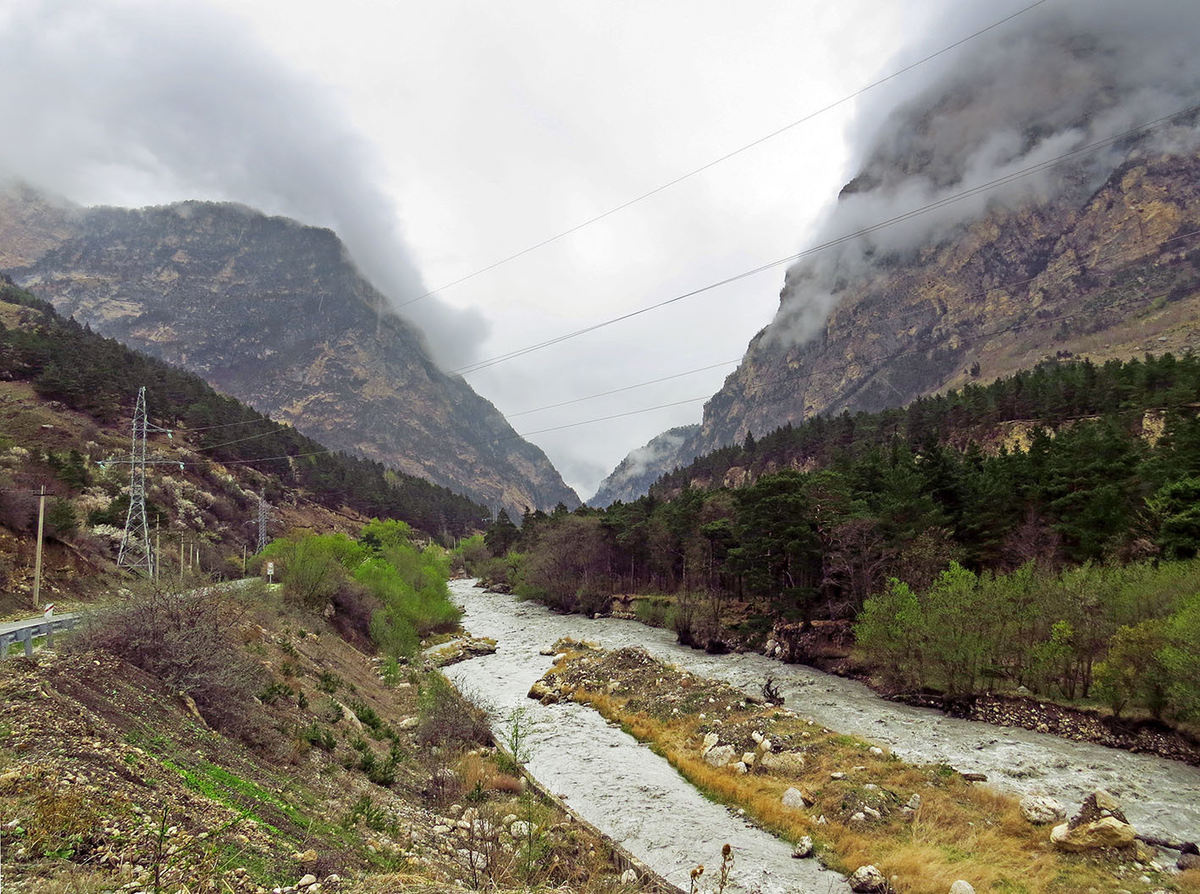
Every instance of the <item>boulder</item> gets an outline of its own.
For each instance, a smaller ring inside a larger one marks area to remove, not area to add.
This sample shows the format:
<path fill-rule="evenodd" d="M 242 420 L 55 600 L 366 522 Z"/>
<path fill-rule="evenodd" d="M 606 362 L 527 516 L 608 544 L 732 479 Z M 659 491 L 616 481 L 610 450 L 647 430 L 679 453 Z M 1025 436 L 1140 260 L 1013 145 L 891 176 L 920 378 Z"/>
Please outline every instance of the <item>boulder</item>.
<path fill-rule="evenodd" d="M 782 795 L 781 802 L 783 806 L 792 809 L 803 809 L 814 802 L 799 790 L 793 787 L 789 787 Z"/>
<path fill-rule="evenodd" d="M 526 697 L 537 700 L 544 704 L 555 704 L 559 699 L 558 693 L 553 689 L 543 680 L 539 679 L 533 683 Z"/>
<path fill-rule="evenodd" d="M 736 753 L 733 745 L 717 745 L 707 751 L 704 755 L 704 759 L 710 766 L 717 767 L 723 767 L 730 763 L 734 760 Z"/>
<path fill-rule="evenodd" d="M 702 756 L 706 754 L 719 743 L 719 738 L 718 734 L 714 732 L 710 732 L 704 736 L 701 749 Z"/>
<path fill-rule="evenodd" d="M 302 877 L 297 884 L 297 888 L 307 888 L 317 882 L 316 876 L 310 873 Z"/>
<path fill-rule="evenodd" d="M 1200 855 L 1189 853 L 1181 853 L 1176 862 L 1176 866 L 1181 872 L 1189 869 L 1200 869 Z"/>
<path fill-rule="evenodd" d="M 1021 798 L 1019 805 L 1020 810 L 1024 818 L 1033 825 L 1042 825 L 1061 822 L 1066 816 L 1065 807 L 1056 799 L 1042 795 L 1028 794 Z"/>
<path fill-rule="evenodd" d="M 792 857 L 798 859 L 808 858 L 814 855 L 814 847 L 812 838 L 808 836 L 802 836 L 796 843 L 792 853 Z"/>
<path fill-rule="evenodd" d="M 1053 828 L 1050 840 L 1057 849 L 1068 852 L 1080 852 L 1097 849 L 1126 847 L 1133 844 L 1136 832 L 1131 825 L 1113 816 L 1108 816 L 1073 827 L 1067 822 Z"/>
<path fill-rule="evenodd" d="M 889 887 L 888 883 L 882 872 L 872 865 L 865 865 L 858 868 L 848 879 L 851 891 L 857 894 L 886 894 Z"/>
<path fill-rule="evenodd" d="M 950 886 L 949 894 L 976 894 L 974 887 L 966 881 L 961 879 L 956 881 Z"/>
<path fill-rule="evenodd" d="M 799 774 L 805 769 L 805 759 L 803 754 L 799 752 L 780 752 L 776 753 L 764 751 L 758 761 L 758 766 L 768 772 L 786 774 Z"/>

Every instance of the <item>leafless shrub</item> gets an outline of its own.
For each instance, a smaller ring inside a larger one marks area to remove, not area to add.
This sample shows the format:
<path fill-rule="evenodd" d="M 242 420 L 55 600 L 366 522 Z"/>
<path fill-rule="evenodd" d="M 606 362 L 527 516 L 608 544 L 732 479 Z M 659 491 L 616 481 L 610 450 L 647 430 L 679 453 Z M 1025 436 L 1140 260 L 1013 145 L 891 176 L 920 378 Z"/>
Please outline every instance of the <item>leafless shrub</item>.
<path fill-rule="evenodd" d="M 237 647 L 230 634 L 236 623 L 233 611 L 205 587 L 180 592 L 161 582 L 145 582 L 134 587 L 134 593 L 125 602 L 97 613 L 74 643 L 76 649 L 100 649 L 116 655 L 158 678 L 168 687 L 191 697 L 207 722 L 224 733 L 236 736 L 253 745 L 262 745 L 260 730 L 267 726 L 254 697 L 264 683 L 262 669 Z"/>

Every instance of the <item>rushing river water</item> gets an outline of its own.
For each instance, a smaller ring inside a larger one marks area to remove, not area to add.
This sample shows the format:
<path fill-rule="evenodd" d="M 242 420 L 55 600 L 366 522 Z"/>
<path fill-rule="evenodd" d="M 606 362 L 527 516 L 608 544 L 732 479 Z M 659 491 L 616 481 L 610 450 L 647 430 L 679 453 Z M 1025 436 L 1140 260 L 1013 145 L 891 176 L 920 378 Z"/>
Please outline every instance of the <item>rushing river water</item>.
<path fill-rule="evenodd" d="M 1027 731 L 946 717 L 939 712 L 886 702 L 861 684 L 797 665 L 785 665 L 754 654 L 713 656 L 677 645 L 672 634 L 630 621 L 555 614 L 541 606 L 474 588 L 474 581 L 451 582 L 452 596 L 467 612 L 463 623 L 472 634 L 497 639 L 497 653 L 450 667 L 447 674 L 498 721 L 516 706 L 528 706 L 537 722 L 530 771 L 584 816 L 669 880 L 687 889 L 689 869 L 702 862 L 711 870 L 720 865 L 719 848 L 728 841 L 736 854 L 734 879 L 740 891 L 848 891 L 841 877 L 820 870 L 812 860 L 791 860 L 788 845 L 750 826 L 725 809 L 704 799 L 663 760 L 587 708 L 569 703 L 544 707 L 525 697 L 530 685 L 550 667 L 552 659 L 538 653 L 566 635 L 608 647 L 643 646 L 652 654 L 700 676 L 719 679 L 755 695 L 767 675 L 775 676 L 790 708 L 836 731 L 859 735 L 886 746 L 903 758 L 917 762 L 945 762 L 964 772 L 984 772 L 992 783 L 1008 791 L 1049 793 L 1072 808 L 1098 786 L 1120 796 L 1129 819 L 1142 833 L 1191 840 L 1200 838 L 1200 769 L 1176 762 Z"/>

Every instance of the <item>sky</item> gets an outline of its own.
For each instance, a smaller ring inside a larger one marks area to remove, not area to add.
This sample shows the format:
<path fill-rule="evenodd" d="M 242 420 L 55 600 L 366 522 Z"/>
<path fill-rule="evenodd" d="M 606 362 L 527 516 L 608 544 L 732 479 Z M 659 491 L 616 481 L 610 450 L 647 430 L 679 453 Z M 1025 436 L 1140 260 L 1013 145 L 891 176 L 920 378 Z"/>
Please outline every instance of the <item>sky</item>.
<path fill-rule="evenodd" d="M 367 275 L 399 306 L 594 217 L 844 97 L 944 44 L 1029 5 L 1030 0 L 820 0 L 602 2 L 344 0 L 336 4 L 306 0 L 29 0 L 0 10 L 0 115 L 23 134 L 0 149 L 0 173 L 14 174 L 84 204 L 144 205 L 194 198 L 232 200 L 337 230 Z M 448 372 L 659 302 L 799 251 L 810 243 L 857 160 L 851 142 L 870 116 L 921 82 L 920 69 L 536 251 L 401 308 L 426 331 L 431 352 Z M 702 406 L 778 308 L 784 268 L 776 268 L 578 338 L 467 374 L 467 380 L 549 455 L 565 479 L 585 500 L 626 453 L 668 428 L 700 420 Z M 704 367 L 703 371 L 595 400 L 527 411 Z M 658 409 L 584 425 L 575 423 L 654 407 Z"/>

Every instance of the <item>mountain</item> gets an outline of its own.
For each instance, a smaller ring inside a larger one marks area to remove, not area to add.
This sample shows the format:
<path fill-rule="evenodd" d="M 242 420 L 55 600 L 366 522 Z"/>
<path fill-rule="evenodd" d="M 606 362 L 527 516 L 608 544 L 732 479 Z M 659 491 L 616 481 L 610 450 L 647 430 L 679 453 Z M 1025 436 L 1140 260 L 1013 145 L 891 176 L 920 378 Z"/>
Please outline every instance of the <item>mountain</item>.
<path fill-rule="evenodd" d="M 753 338 L 742 362 L 704 407 L 703 422 L 673 450 L 658 451 L 622 499 L 645 492 L 645 481 L 716 449 L 818 414 L 881 410 L 973 381 L 987 382 L 1052 358 L 1129 359 L 1150 351 L 1184 353 L 1200 348 L 1200 133 L 1194 106 L 1200 68 L 1183 40 L 1162 27 L 1179 11 L 1170 4 L 1149 2 L 1146 25 L 1130 22 L 1105 2 L 1085 30 L 1066 14 L 957 59 L 941 79 L 872 122 L 856 174 L 842 190 L 816 242 L 821 247 L 787 272 L 776 318 Z"/>
<path fill-rule="evenodd" d="M 106 207 L 87 209 L 58 205 L 28 189 L 19 189 L 0 202 L 0 255 L 13 279 L 97 331 L 201 375 L 215 387 L 323 442 L 459 491 L 494 508 L 504 506 L 519 514 L 528 509 L 580 504 L 541 450 L 519 438 L 496 408 L 461 379 L 444 374 L 429 357 L 418 330 L 391 311 L 387 299 L 360 274 L 335 233 L 233 204 L 192 201 L 137 210 Z"/>
<path fill-rule="evenodd" d="M 675 466 L 687 463 L 695 457 L 680 450 L 683 445 L 698 436 L 701 428 L 697 424 L 673 428 L 657 436 L 645 445 L 631 452 L 601 483 L 595 495 L 586 502 L 593 507 L 606 507 L 617 501 L 628 502 L 647 492 L 664 470 L 664 463 L 671 462 Z"/>

